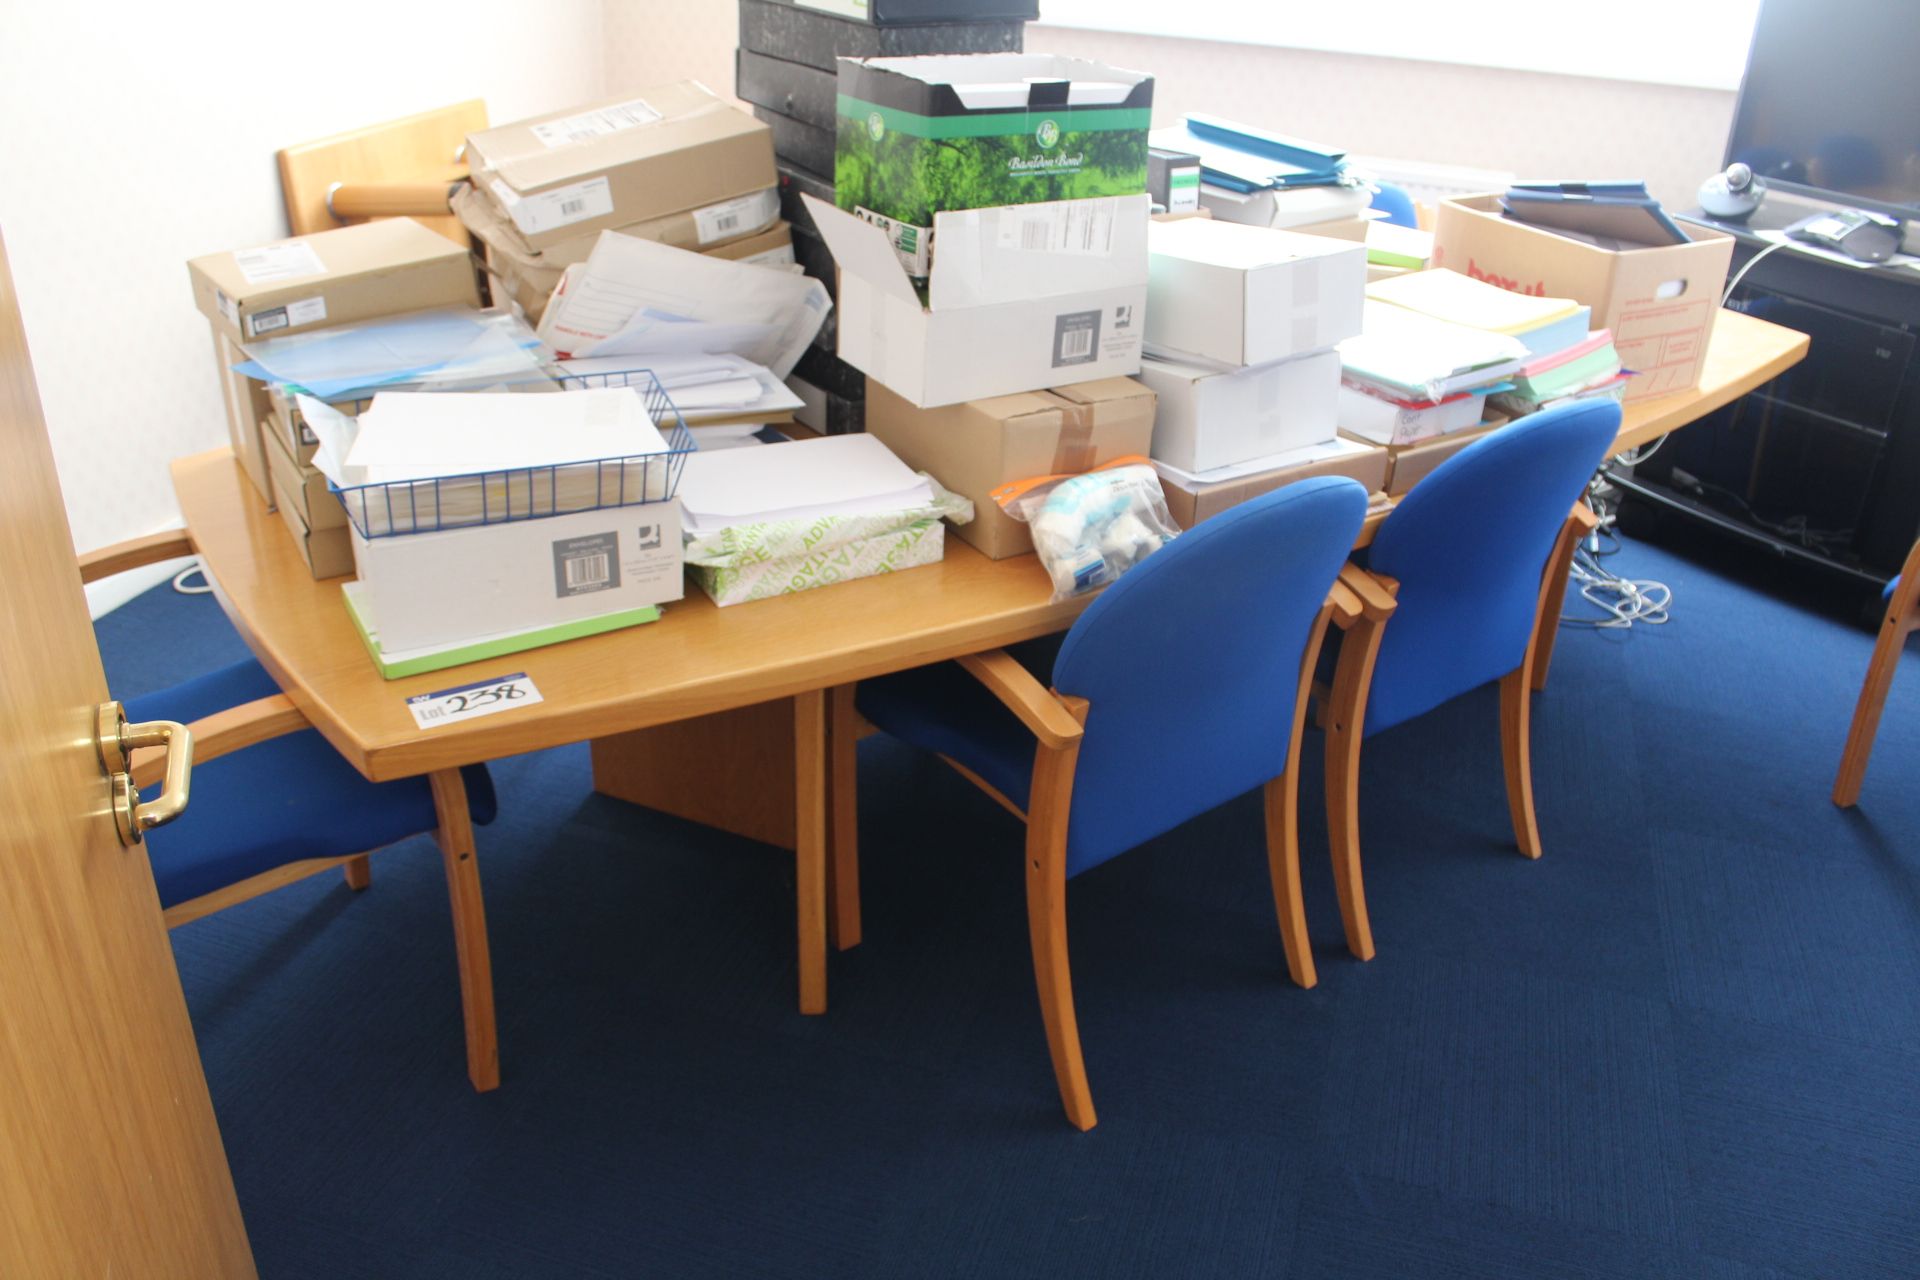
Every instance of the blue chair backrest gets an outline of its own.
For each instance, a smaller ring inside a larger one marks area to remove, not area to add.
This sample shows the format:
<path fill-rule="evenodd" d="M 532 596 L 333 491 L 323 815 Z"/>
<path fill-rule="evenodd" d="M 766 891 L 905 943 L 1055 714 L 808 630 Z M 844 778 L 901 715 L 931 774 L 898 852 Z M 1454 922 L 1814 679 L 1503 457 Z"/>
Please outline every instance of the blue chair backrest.
<path fill-rule="evenodd" d="M 1386 221 L 1404 227 L 1417 228 L 1418 222 L 1415 204 L 1408 192 L 1393 183 L 1375 183 L 1376 188 L 1369 207 L 1382 210 L 1386 215 Z"/>
<path fill-rule="evenodd" d="M 1302 481 L 1260 497 L 1200 524 L 1128 572 L 1088 608 L 1068 633 L 1054 666 L 1053 685 L 1060 693 L 1088 698 L 1091 706 L 1077 766 L 1068 835 L 1067 874 L 1074 875 L 1279 775 L 1285 770 L 1302 658 L 1317 614 L 1364 521 L 1367 493 L 1353 480 L 1330 477 Z"/>
<path fill-rule="evenodd" d="M 1584 485 L 1610 452 L 1621 422 L 1620 406 L 1609 401 L 1584 401 L 1539 412 L 1486 435 L 1443 463 L 1409 491 L 1379 529 L 1367 556 L 1370 569 L 1400 580 L 1397 609 L 1387 623 L 1369 693 L 1365 734 L 1400 723 L 1517 668 L 1523 660 L 1534 622 L 1543 574 L 1555 541 Z"/>

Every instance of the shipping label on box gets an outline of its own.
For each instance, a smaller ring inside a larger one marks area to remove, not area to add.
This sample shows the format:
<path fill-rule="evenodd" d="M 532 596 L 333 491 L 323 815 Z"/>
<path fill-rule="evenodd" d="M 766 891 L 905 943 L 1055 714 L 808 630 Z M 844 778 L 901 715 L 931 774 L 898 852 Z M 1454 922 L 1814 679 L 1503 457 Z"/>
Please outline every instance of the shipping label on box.
<path fill-rule="evenodd" d="M 840 60 L 834 168 L 836 204 L 885 223 L 893 240 L 912 239 L 915 252 L 902 258 L 916 277 L 927 275 L 926 247 L 938 212 L 1138 194 L 1147 191 L 1147 141 L 1153 90 L 1152 77 L 1081 60 L 1049 55 L 1000 54 Z"/>
<path fill-rule="evenodd" d="M 1612 251 L 1500 216 L 1499 196 L 1487 195 L 1443 200 L 1438 207 L 1431 263 L 1518 293 L 1571 298 L 1592 309 L 1592 326 L 1611 330 L 1623 365 L 1637 374 L 1627 385 L 1626 400 L 1634 401 L 1686 390 L 1698 384 L 1731 257 L 1733 238 L 1714 229 L 1686 226 L 1687 244 Z"/>
<path fill-rule="evenodd" d="M 604 507 L 565 515 L 369 539 L 352 529 L 353 556 L 366 600 L 385 647 L 397 652 L 444 646 L 473 639 L 580 620 L 680 599 L 683 593 L 679 503 L 671 500 L 619 507 Z"/>
<path fill-rule="evenodd" d="M 802 196 L 840 269 L 838 355 L 922 409 L 1136 372 L 1142 350 L 1146 295 L 1148 196 L 1141 195 L 1056 205 L 941 212 L 934 221 L 943 240 L 923 296 L 881 231 L 856 216 Z M 1029 249 L 1022 230 L 1037 218 L 1044 224 L 1087 228 L 1101 249 L 1051 243 Z M 1058 213 L 1067 204 L 1103 207 Z"/>

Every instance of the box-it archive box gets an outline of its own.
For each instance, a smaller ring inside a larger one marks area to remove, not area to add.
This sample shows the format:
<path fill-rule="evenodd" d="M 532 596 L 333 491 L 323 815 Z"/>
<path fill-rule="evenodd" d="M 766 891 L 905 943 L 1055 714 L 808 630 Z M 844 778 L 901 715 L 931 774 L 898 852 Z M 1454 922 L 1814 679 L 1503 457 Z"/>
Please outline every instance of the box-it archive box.
<path fill-rule="evenodd" d="M 925 278 L 930 270 L 936 214 L 955 210 L 1141 194 L 1147 190 L 1148 133 L 1153 95 L 1153 77 L 1080 59 L 1052 55 L 994 54 L 839 60 L 834 171 L 836 203 L 885 229 L 912 277 Z"/>

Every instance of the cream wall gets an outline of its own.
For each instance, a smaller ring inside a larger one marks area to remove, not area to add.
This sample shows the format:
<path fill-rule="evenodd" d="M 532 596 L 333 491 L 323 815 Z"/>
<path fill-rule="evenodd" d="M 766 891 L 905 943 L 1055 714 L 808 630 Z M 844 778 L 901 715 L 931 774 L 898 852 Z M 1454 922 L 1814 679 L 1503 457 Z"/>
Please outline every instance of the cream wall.
<path fill-rule="evenodd" d="M 1645 177 L 1657 197 L 1676 207 L 1687 207 L 1700 180 L 1718 166 L 1732 114 L 1734 94 L 1727 92 L 1299 50 L 1099 32 L 1031 24 L 1025 42 L 1029 51 L 1079 54 L 1156 75 L 1156 122 L 1172 123 L 1189 110 L 1202 110 L 1341 146 L 1353 153 L 1511 171 L 1531 176 Z M 607 0 L 606 77 L 610 93 L 692 75 L 721 93 L 731 91 L 737 9 L 726 0 Z"/>
<path fill-rule="evenodd" d="M 76 544 L 84 550 L 178 521 L 166 470 L 170 458 L 222 444 L 227 439 L 207 325 L 192 307 L 186 259 L 287 235 L 274 156 L 284 146 L 462 99 L 484 96 L 494 119 L 508 120 L 594 97 L 603 90 L 601 0 L 463 0 L 459 5 L 348 0 L 313 6 L 198 0 L 190 4 L 59 5 L 0 0 L 0 217 Z"/>

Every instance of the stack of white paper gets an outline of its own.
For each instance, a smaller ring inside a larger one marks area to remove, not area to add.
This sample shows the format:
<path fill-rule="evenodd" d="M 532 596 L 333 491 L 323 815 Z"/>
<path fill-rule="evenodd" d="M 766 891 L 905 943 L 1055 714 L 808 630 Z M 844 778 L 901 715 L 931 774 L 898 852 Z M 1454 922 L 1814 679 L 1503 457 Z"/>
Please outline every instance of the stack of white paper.
<path fill-rule="evenodd" d="M 916 509 L 935 502 L 935 490 L 928 480 L 912 471 L 873 435 L 853 434 L 797 441 L 759 449 L 729 449 L 689 456 L 679 487 L 686 531 L 693 537 L 727 528 L 799 519 L 810 520 Z"/>
<path fill-rule="evenodd" d="M 666 498 L 669 446 L 651 419 L 637 389 L 615 388 L 544 395 L 436 393 L 382 393 L 355 422 L 304 396 L 300 404 L 321 443 L 315 463 L 343 491 L 351 515 L 367 537 L 475 524 Z"/>
<path fill-rule="evenodd" d="M 1511 336 L 1462 325 L 1369 299 L 1364 305 L 1362 333 L 1337 344 L 1347 383 L 1399 401 L 1422 400 L 1435 403 L 1467 390 L 1487 387 L 1515 373 L 1530 356 L 1526 344 Z"/>
<path fill-rule="evenodd" d="M 585 262 L 569 267 L 541 320 L 538 336 L 562 355 L 652 357 L 734 353 L 769 368 L 784 379 L 817 333 L 833 304 L 820 281 L 751 263 L 717 258 L 606 230 Z"/>
<path fill-rule="evenodd" d="M 776 418 L 803 406 L 803 402 L 765 367 L 741 356 L 725 353 L 690 355 L 628 355 L 583 357 L 560 362 L 566 374 L 614 381 L 642 369 L 652 374 L 688 424 L 726 419 L 744 421 L 759 415 Z"/>

